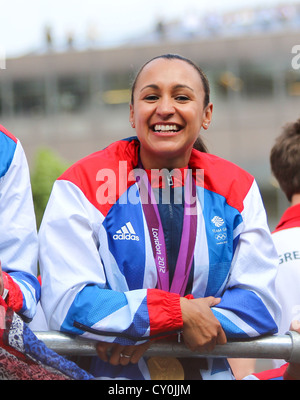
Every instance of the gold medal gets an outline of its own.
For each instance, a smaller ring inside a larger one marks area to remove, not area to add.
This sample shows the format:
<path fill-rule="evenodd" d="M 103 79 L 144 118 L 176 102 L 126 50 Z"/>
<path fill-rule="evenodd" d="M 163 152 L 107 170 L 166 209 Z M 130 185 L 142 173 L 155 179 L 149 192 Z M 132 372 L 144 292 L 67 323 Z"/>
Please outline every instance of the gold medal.
<path fill-rule="evenodd" d="M 168 357 L 151 357 L 147 363 L 150 375 L 152 380 L 184 380 L 184 370 L 180 362 L 176 358 Z"/>

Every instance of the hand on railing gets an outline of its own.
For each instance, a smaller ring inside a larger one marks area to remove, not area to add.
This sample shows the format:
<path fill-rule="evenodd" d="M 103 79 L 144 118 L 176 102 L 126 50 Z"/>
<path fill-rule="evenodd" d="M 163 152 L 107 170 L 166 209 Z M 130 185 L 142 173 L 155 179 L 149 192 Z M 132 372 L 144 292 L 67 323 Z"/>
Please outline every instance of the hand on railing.
<path fill-rule="evenodd" d="M 113 365 L 119 365 L 125 366 L 129 364 L 129 362 L 134 364 L 138 362 L 140 358 L 144 355 L 145 351 L 147 351 L 150 346 L 150 342 L 144 343 L 139 345 L 123 346 L 119 344 L 113 343 L 101 342 L 97 342 L 96 347 L 96 351 L 99 357 L 103 361 L 108 362 Z"/>
<path fill-rule="evenodd" d="M 226 336 L 220 323 L 214 315 L 210 308 L 220 303 L 221 299 L 210 296 L 210 297 L 194 299 L 187 299 L 181 296 L 180 300 L 183 322 L 183 339 L 186 347 L 193 351 L 212 351 L 216 345 L 221 345 L 227 342 Z"/>

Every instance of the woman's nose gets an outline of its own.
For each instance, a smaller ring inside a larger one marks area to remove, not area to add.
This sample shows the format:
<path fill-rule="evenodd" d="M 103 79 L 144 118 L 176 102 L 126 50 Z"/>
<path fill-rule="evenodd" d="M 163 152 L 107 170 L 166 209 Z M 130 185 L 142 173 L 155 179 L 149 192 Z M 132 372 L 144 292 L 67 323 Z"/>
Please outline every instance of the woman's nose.
<path fill-rule="evenodd" d="M 157 106 L 156 113 L 164 117 L 166 117 L 175 113 L 175 108 L 172 99 L 168 97 L 162 97 L 159 102 Z"/>

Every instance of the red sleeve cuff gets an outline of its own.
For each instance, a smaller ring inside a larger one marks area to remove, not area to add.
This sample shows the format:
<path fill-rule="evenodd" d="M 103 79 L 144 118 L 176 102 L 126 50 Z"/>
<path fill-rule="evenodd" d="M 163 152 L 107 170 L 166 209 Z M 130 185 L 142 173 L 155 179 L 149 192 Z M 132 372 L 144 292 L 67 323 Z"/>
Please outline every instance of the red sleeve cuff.
<path fill-rule="evenodd" d="M 18 284 L 14 282 L 14 281 L 10 276 L 9 274 L 3 271 L 2 272 L 4 287 L 8 292 L 7 296 L 5 297 L 5 301 L 10 308 L 17 312 L 20 311 L 23 305 L 23 295 L 21 290 Z"/>
<path fill-rule="evenodd" d="M 148 289 L 147 294 L 147 303 L 149 315 L 150 323 L 150 335 L 160 334 L 161 333 L 179 330 L 183 327 L 183 323 L 181 310 L 180 303 L 180 298 L 179 294 L 171 293 L 167 292 L 157 289 Z"/>

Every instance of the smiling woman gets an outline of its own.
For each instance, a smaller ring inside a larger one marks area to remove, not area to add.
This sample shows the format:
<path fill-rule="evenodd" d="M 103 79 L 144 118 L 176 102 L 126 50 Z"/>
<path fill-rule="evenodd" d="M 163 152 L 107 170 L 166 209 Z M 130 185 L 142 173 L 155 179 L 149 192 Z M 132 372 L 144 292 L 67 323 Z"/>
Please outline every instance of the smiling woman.
<path fill-rule="evenodd" d="M 42 277 L 42 305 L 50 328 L 97 340 L 98 357 L 91 360 L 90 372 L 96 377 L 111 379 L 155 379 L 159 376 L 168 379 L 234 379 L 226 359 L 182 359 L 157 357 L 149 359 L 143 355 L 152 340 L 181 338 L 192 351 L 213 349 L 216 344 L 225 344 L 228 338 L 248 338 L 276 332 L 279 309 L 273 290 L 277 266 L 277 255 L 273 245 L 259 191 L 254 178 L 234 164 L 205 152 L 203 147 L 195 148 L 201 129 L 207 129 L 211 121 L 213 105 L 210 101 L 208 82 L 201 70 L 189 60 L 177 55 L 163 55 L 151 60 L 142 67 L 133 85 L 129 117 L 136 136 L 119 141 L 75 163 L 55 182 L 40 230 L 40 266 Z M 106 188 L 115 197 L 105 195 Z M 110 181 L 114 186 L 111 192 Z"/>

